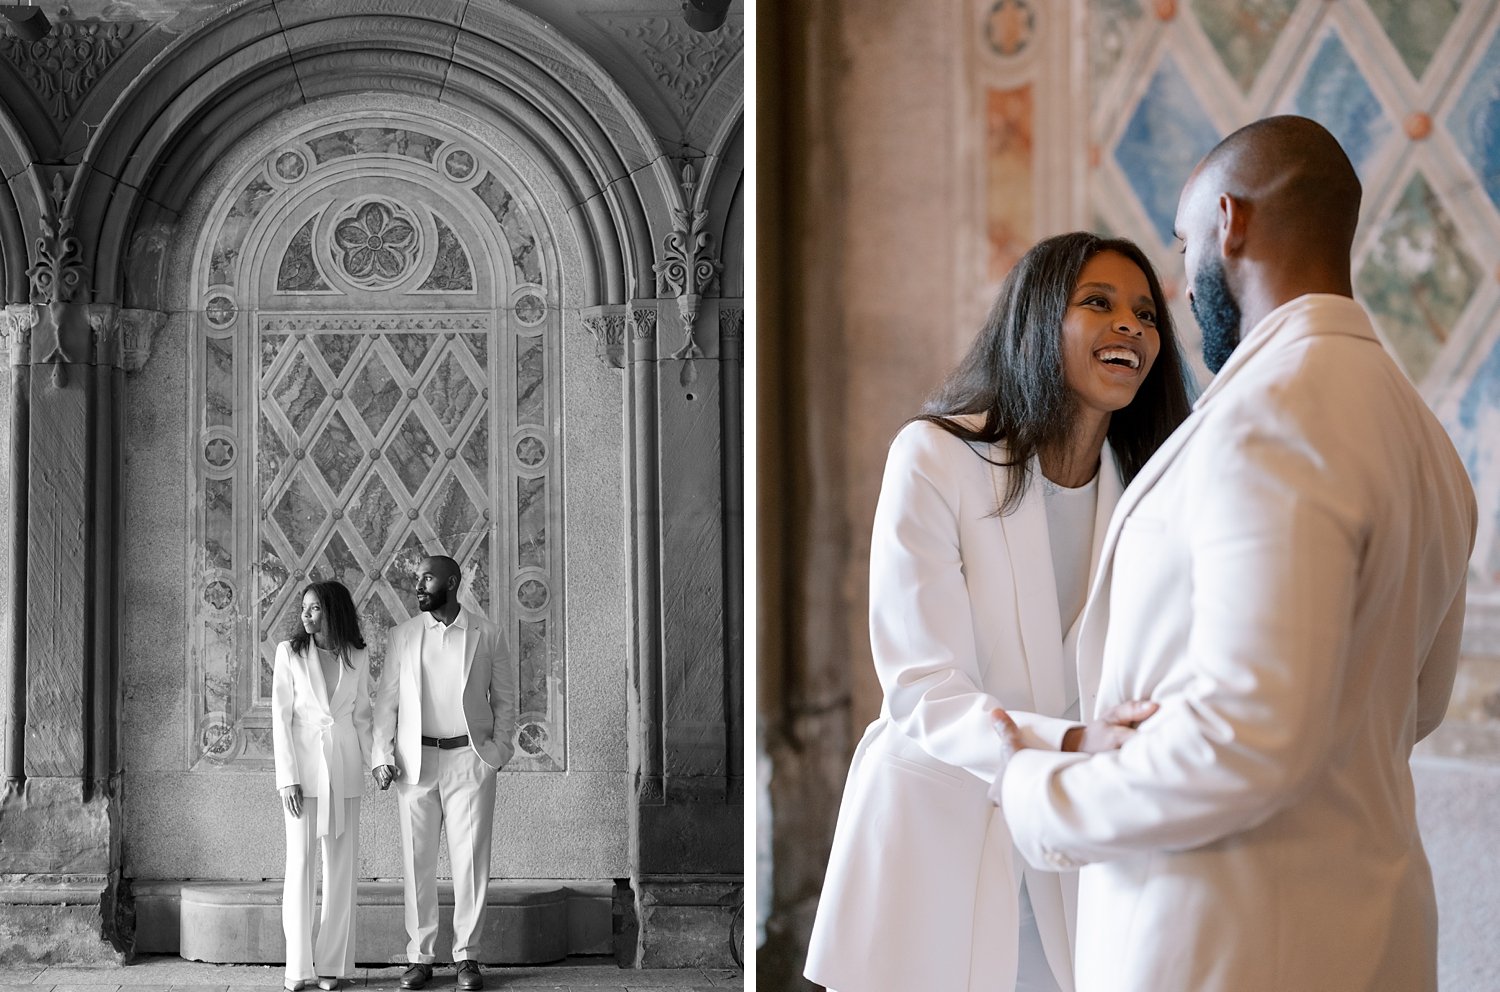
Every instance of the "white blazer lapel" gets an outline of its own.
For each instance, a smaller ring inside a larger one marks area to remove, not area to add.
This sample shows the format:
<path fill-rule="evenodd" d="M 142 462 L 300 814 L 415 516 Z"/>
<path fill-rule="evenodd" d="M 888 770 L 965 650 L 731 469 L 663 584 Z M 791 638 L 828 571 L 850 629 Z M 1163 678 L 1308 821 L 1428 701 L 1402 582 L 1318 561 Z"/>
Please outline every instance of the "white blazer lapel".
<path fill-rule="evenodd" d="M 999 517 L 1006 539 L 1016 600 L 1015 607 L 1032 693 L 1032 705 L 1038 713 L 1059 716 L 1065 708 L 1062 638 L 1052 557 L 1039 467 L 1033 458 L 1030 484 L 1018 508 Z M 996 466 L 991 469 L 998 504 L 1004 492 L 1003 468 Z M 1003 449 L 996 447 L 995 457 L 1004 457 Z"/>
<path fill-rule="evenodd" d="M 463 658 L 463 685 L 467 686 L 469 681 L 474 657 L 477 649 L 480 633 L 475 627 L 472 614 L 465 610 L 463 614 L 464 621 L 463 634 L 464 639 Z"/>
<path fill-rule="evenodd" d="M 1077 627 L 1077 657 L 1080 693 L 1080 717 L 1085 720 L 1095 718 L 1105 645 L 1109 622 L 1109 598 L 1111 585 L 1113 556 L 1123 524 L 1145 493 L 1149 491 L 1201 422 L 1201 416 L 1194 412 L 1173 432 L 1119 496 L 1102 544 L 1096 552 L 1095 570 L 1088 599 Z"/>

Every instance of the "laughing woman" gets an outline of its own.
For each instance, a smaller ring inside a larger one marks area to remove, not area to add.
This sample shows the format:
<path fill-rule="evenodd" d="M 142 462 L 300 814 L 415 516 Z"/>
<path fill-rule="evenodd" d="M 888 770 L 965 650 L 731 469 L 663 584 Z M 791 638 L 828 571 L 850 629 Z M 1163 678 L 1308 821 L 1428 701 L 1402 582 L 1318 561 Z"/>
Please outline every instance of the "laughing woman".
<path fill-rule="evenodd" d="M 308 584 L 302 596 L 301 629 L 289 640 L 278 644 L 273 675 L 272 708 L 277 785 L 284 809 L 287 845 L 283 914 L 287 954 L 284 988 L 293 992 L 307 987 L 316 978 L 319 989 L 335 989 L 354 972 L 354 913 L 357 878 L 360 799 L 371 753 L 372 723 L 368 658 L 355 607 L 347 589 L 335 580 Z M 322 845 L 323 893 L 316 952 L 312 940 L 316 846 Z"/>
<path fill-rule="evenodd" d="M 1119 493 L 1190 409 L 1183 369 L 1162 288 L 1146 257 L 1133 243 L 1076 233 L 1046 239 L 1027 252 L 1005 280 L 990 316 L 968 354 L 923 412 L 897 435 L 890 450 L 875 519 L 870 564 L 870 622 L 873 659 L 885 695 L 880 716 L 864 733 L 851 764 L 812 937 L 806 977 L 837 992 L 1071 992 L 1076 876 L 1034 871 L 1015 855 L 1003 816 L 986 795 L 1001 766 L 990 713 L 997 705 L 1010 710 L 1033 746 L 1073 751 L 1117 748 L 1155 704 L 1129 703 L 1093 723 L 1079 721 L 1080 689 L 1072 633 L 1084 605 L 1101 540 Z"/>

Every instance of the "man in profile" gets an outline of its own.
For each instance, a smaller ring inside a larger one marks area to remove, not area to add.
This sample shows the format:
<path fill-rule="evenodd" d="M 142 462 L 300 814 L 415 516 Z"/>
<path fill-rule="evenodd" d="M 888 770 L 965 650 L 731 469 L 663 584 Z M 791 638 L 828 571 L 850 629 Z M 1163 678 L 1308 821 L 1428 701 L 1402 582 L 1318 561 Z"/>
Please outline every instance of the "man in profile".
<path fill-rule="evenodd" d="M 1445 715 L 1458 657 L 1477 507 L 1465 470 L 1445 432 L 1381 344 L 1351 290 L 1350 255 L 1359 209 L 1360 184 L 1345 154 L 1327 130 L 1305 118 L 1274 116 L 1232 133 L 1197 166 L 1181 196 L 1176 222 L 1207 363 L 1217 374 L 1188 419 L 1136 478 L 1116 509 L 1078 641 L 1084 714 L 1132 699 L 1153 699 L 1161 707 L 1120 750 L 1088 756 L 1024 749 L 1008 718 L 997 710 L 997 728 L 1011 759 L 994 789 L 1020 851 L 1032 865 L 1062 870 L 1081 866 L 1076 976 L 1079 992 L 1226 992 L 1280 990 L 1423 992 L 1436 989 L 1436 900 L 1417 826 L 1409 752 Z"/>
<path fill-rule="evenodd" d="M 417 570 L 416 596 L 420 614 L 391 629 L 384 668 L 374 702 L 373 776 L 382 790 L 396 784 L 402 837 L 405 924 L 408 935 L 408 969 L 400 979 L 403 989 L 422 989 L 432 977 L 438 921 L 437 868 L 440 829 L 446 832 L 454 884 L 453 949 L 458 989 L 475 990 L 485 987 L 478 963 L 480 935 L 486 906 L 497 771 L 512 757 L 515 731 L 517 682 L 502 629 L 457 603 L 461 570 L 452 558 L 438 555 L 422 559 Z"/>

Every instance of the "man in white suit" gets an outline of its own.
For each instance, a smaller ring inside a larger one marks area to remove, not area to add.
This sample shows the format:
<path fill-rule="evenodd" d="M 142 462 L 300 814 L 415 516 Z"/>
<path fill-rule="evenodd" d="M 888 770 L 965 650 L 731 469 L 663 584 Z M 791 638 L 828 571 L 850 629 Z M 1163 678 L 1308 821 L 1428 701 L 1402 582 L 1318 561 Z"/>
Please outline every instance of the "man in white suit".
<path fill-rule="evenodd" d="M 432 555 L 418 565 L 417 601 L 421 614 L 391 629 L 384 668 L 374 703 L 373 775 L 382 789 L 396 783 L 403 843 L 404 904 L 410 966 L 401 979 L 402 988 L 422 989 L 432 976 L 438 920 L 436 877 L 439 829 L 445 829 L 454 878 L 454 959 L 457 965 L 457 988 L 471 990 L 484 988 L 477 960 L 487 894 L 497 770 L 511 758 L 516 724 L 516 680 L 502 629 L 457 603 L 461 572 L 453 558 Z"/>
<path fill-rule="evenodd" d="M 1349 263 L 1361 188 L 1348 159 L 1328 131 L 1303 117 L 1261 120 L 1229 136 L 1198 165 L 1182 195 L 1177 216 L 1194 313 L 1204 330 L 1205 359 L 1217 375 L 1188 419 L 1134 480 L 1116 508 L 1080 634 L 1079 663 L 1085 715 L 1131 699 L 1154 699 L 1161 707 L 1120 750 L 1090 756 L 1028 749 L 1002 712 L 996 721 L 1009 762 L 993 791 L 1028 862 L 1057 870 L 1081 867 L 1076 975 L 1078 992 L 1424 992 L 1436 989 L 1436 912 L 1431 876 L 1416 825 L 1409 752 L 1444 716 L 1455 672 L 1477 511 L 1471 486 L 1447 435 L 1380 343 L 1352 292 Z"/>

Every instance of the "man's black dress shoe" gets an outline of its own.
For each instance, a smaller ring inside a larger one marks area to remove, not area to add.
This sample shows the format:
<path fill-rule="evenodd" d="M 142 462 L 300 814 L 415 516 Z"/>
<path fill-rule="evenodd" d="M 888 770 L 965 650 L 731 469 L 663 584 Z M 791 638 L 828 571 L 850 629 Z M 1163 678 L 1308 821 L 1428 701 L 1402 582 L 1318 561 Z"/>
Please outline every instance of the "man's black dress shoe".
<path fill-rule="evenodd" d="M 484 989 L 484 983 L 477 961 L 470 959 L 457 962 L 457 988 L 466 992 L 471 992 Z"/>
<path fill-rule="evenodd" d="M 431 978 L 433 970 L 431 964 L 419 963 L 413 963 L 400 979 L 400 986 L 404 989 L 422 989 Z"/>

